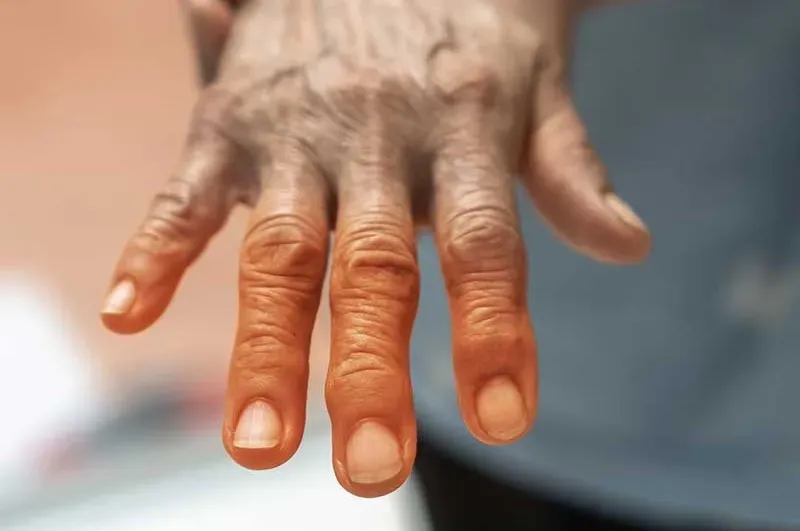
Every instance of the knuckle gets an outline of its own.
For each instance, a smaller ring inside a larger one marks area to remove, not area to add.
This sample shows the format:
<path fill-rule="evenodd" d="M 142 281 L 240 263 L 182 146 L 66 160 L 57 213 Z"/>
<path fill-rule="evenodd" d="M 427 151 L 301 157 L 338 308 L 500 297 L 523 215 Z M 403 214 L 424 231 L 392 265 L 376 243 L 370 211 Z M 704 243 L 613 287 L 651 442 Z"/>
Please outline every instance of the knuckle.
<path fill-rule="evenodd" d="M 129 242 L 128 248 L 133 249 L 137 252 L 143 252 L 149 255 L 170 256 L 174 255 L 177 256 L 185 247 L 179 243 L 184 242 L 183 238 L 176 237 L 179 233 L 174 230 L 174 225 L 166 219 L 155 217 L 149 217 L 145 223 L 138 229 Z"/>
<path fill-rule="evenodd" d="M 195 184 L 178 179 L 173 179 L 156 195 L 151 207 L 150 218 L 154 220 L 161 220 L 180 236 L 189 236 L 200 230 L 217 228 L 221 224 L 223 217 L 222 206 L 216 201 L 212 201 L 198 193 Z"/>
<path fill-rule="evenodd" d="M 293 322 L 289 316 L 295 314 L 295 312 L 268 311 L 267 308 L 276 308 L 280 310 L 281 306 L 274 304 L 274 300 L 270 305 L 252 306 L 248 309 L 255 309 L 255 313 L 247 316 L 247 325 L 244 329 L 240 330 L 238 343 L 241 347 L 241 352 L 269 353 L 273 348 L 278 353 L 296 349 L 299 337 L 303 331 L 303 322 Z M 264 294 L 250 297 L 256 299 L 263 300 Z"/>
<path fill-rule="evenodd" d="M 232 362 L 233 368 L 238 380 L 248 382 L 291 381 L 304 374 L 307 369 L 307 360 L 304 354 L 291 347 L 291 343 L 281 336 L 293 334 L 290 330 L 281 329 L 275 324 L 262 326 L 238 340 Z"/>
<path fill-rule="evenodd" d="M 378 70 L 368 69 L 363 69 L 357 72 L 352 72 L 342 76 L 338 76 L 329 88 L 331 95 L 345 98 L 358 100 L 364 103 L 372 101 L 384 101 L 402 93 L 402 87 L 409 82 L 403 76 L 387 74 Z"/>
<path fill-rule="evenodd" d="M 332 380 L 340 382 L 350 379 L 366 379 L 370 381 L 374 381 L 381 380 L 385 378 L 395 378 L 400 371 L 400 367 L 394 362 L 392 357 L 374 352 L 366 351 L 358 351 L 349 353 L 347 357 L 341 362 L 332 367 L 330 375 Z"/>
<path fill-rule="evenodd" d="M 538 56 L 545 45 L 548 41 L 547 37 L 540 32 L 533 28 L 524 20 L 509 20 L 506 25 L 506 36 L 505 43 L 513 43 L 514 47 L 524 52 L 520 56 L 526 63 L 526 67 L 530 67 L 529 58 Z"/>
<path fill-rule="evenodd" d="M 371 392 L 378 393 L 389 388 L 404 374 L 403 368 L 391 357 L 367 351 L 350 352 L 347 357 L 339 363 L 331 367 L 326 383 L 326 395 L 329 399 L 343 395 L 351 396 Z"/>
<path fill-rule="evenodd" d="M 371 352 L 382 355 L 393 355 L 408 342 L 414 312 L 409 305 L 386 298 L 384 302 L 376 302 L 365 295 L 362 299 L 354 298 L 346 299 L 344 303 L 339 302 L 335 304 L 333 309 L 334 317 L 344 330 L 347 335 L 343 342 L 349 350 L 364 352 Z"/>
<path fill-rule="evenodd" d="M 199 213 L 205 213 L 209 212 L 197 203 L 193 188 L 189 183 L 176 179 L 171 179 L 154 198 L 152 208 L 153 211 L 168 211 L 174 216 L 188 219 Z"/>
<path fill-rule="evenodd" d="M 494 270 L 506 271 L 516 266 L 524 255 L 524 242 L 512 212 L 502 207 L 483 206 L 463 210 L 445 223 L 446 237 L 446 259 L 455 266 L 465 268 L 466 271 L 487 272 Z"/>
<path fill-rule="evenodd" d="M 519 326 L 506 325 L 489 331 L 477 329 L 469 331 L 459 340 L 458 353 L 454 360 L 457 365 L 457 370 L 467 370 L 471 372 L 480 372 L 485 371 L 515 373 L 523 369 L 535 355 L 535 347 L 531 337 Z"/>
<path fill-rule="evenodd" d="M 484 61 L 467 58 L 461 53 L 447 48 L 441 48 L 432 60 L 434 86 L 441 97 L 447 102 L 453 104 L 460 104 L 464 103 L 473 104 L 477 103 L 487 107 L 492 106 L 497 100 L 501 86 L 499 73 L 496 67 L 490 65 Z"/>
<path fill-rule="evenodd" d="M 406 127 L 408 122 L 419 117 L 419 102 L 420 86 L 410 76 L 378 70 L 363 69 L 358 71 L 335 76 L 324 82 L 320 92 L 325 98 L 325 112 L 339 130 L 347 135 L 357 135 L 359 131 L 379 129 L 390 131 L 388 134 L 398 134 L 391 131 L 399 126 Z"/>
<path fill-rule="evenodd" d="M 185 266 L 201 251 L 205 243 L 179 236 L 180 232 L 175 230 L 175 225 L 165 220 L 159 219 L 151 219 L 141 227 L 131 239 L 126 247 L 126 251 L 132 251 L 137 254 L 142 253 L 153 258 L 157 258 L 164 265 L 169 264 L 173 267 Z"/>
<path fill-rule="evenodd" d="M 524 301 L 521 291 L 510 282 L 462 282 L 456 289 L 462 314 L 468 327 L 475 330 L 494 330 L 506 323 L 514 322 L 518 316 L 520 307 Z"/>
<path fill-rule="evenodd" d="M 368 288 L 371 293 L 381 294 L 404 301 L 416 298 L 419 288 L 419 272 L 414 245 L 409 239 L 401 235 L 402 229 L 393 223 L 373 221 L 359 224 L 358 228 L 347 233 L 339 242 L 336 258 L 336 273 L 339 280 L 336 284 L 344 288 Z"/>
<path fill-rule="evenodd" d="M 498 88 L 498 76 L 494 68 L 488 65 L 479 63 L 471 65 L 467 70 L 466 68 L 458 81 L 457 89 L 454 95 L 459 99 L 463 99 L 467 101 L 491 102 Z"/>
<path fill-rule="evenodd" d="M 585 127 L 577 113 L 572 105 L 564 105 L 545 119 L 541 126 L 538 139 L 539 147 L 534 154 L 534 163 L 540 165 L 544 170 L 537 173 L 537 178 L 534 183 L 540 180 L 545 183 L 563 180 L 566 176 L 580 173 L 605 179 L 605 169 L 602 162 L 590 143 Z"/>
<path fill-rule="evenodd" d="M 324 272 L 327 255 L 327 235 L 317 229 L 304 217 L 292 214 L 282 214 L 263 218 L 248 231 L 243 246 L 241 264 L 241 278 L 250 285 L 260 285 L 271 288 L 284 287 L 305 292 L 316 290 Z"/>
<path fill-rule="evenodd" d="M 136 249 L 150 254 L 169 255 L 182 255 L 189 251 L 195 250 L 196 245 L 204 242 L 222 226 L 225 216 L 218 205 L 213 205 L 199 197 L 190 183 L 174 180 L 169 183 L 154 198 L 146 218 L 130 242 Z"/>
<path fill-rule="evenodd" d="M 470 326 L 480 327 L 494 325 L 518 314 L 519 309 L 525 302 L 526 282 L 524 244 L 521 234 L 511 214 L 502 208 L 483 207 L 463 211 L 449 221 L 443 262 L 447 272 L 445 276 L 449 293 L 458 303 Z"/>

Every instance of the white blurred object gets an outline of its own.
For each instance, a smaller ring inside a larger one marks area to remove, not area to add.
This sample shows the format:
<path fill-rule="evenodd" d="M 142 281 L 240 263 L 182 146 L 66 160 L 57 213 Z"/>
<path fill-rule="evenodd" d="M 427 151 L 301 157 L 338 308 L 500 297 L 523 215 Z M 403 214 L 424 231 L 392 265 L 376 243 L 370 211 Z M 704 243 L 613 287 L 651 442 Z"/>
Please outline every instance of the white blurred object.
<path fill-rule="evenodd" d="M 314 531 L 331 528 L 352 531 L 425 531 L 426 527 L 420 517 L 415 489 L 411 483 L 388 497 L 370 500 L 356 498 L 343 490 L 333 476 L 330 459 L 330 433 L 324 429 L 307 430 L 306 441 L 289 464 L 276 470 L 253 473 L 239 468 L 226 458 L 209 460 L 198 455 L 194 468 L 173 468 L 166 441 L 147 454 L 152 468 L 161 470 L 160 476 L 130 481 L 120 472 L 126 463 L 143 466 L 130 455 L 121 456 L 119 462 L 102 465 L 117 470 L 108 479 L 119 478 L 96 488 L 76 485 L 52 499 L 35 495 L 40 486 L 41 450 L 50 441 L 58 442 L 61 436 L 93 430 L 113 410 L 80 341 L 71 330 L 64 311 L 43 284 L 23 275 L 0 277 L 0 417 L 8 427 L 0 440 L 0 498 L 26 498 L 28 510 L 0 514 L 0 527 L 6 531 L 216 531 L 227 528 L 239 531 Z M 221 454 L 216 430 L 213 435 L 214 457 Z M 184 444 L 182 452 L 192 455 L 191 445 Z M 206 442 L 203 437 L 194 436 L 195 443 Z"/>
<path fill-rule="evenodd" d="M 349 531 L 424 531 L 428 528 L 419 510 L 417 492 L 411 482 L 389 496 L 376 499 L 359 499 L 344 491 L 334 478 L 331 466 L 329 434 L 319 433 L 305 442 L 299 452 L 287 465 L 271 471 L 251 472 L 242 469 L 226 460 L 197 465 L 194 470 L 170 474 L 166 477 L 131 487 L 100 491 L 66 507 L 56 508 L 39 507 L 29 513 L 32 517 L 2 523 L 3 531 L 180 531 L 216 531 L 228 529 L 239 531 L 317 531 L 321 529 L 341 529 Z"/>
<path fill-rule="evenodd" d="M 0 417 L 6 427 L 0 440 L 0 496 L 19 495 L 38 481 L 42 454 L 46 446 L 61 435 L 79 430 L 96 422 L 104 403 L 96 375 L 83 346 L 70 328 L 63 311 L 53 295 L 42 283 L 26 275 L 5 273 L 0 279 Z"/>

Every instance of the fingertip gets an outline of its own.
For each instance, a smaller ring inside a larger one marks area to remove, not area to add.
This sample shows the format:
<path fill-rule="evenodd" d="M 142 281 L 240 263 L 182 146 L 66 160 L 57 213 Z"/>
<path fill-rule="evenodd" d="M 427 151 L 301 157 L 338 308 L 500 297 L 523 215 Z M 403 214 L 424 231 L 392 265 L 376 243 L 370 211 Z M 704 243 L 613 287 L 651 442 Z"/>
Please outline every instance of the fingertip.
<path fill-rule="evenodd" d="M 134 321 L 127 315 L 101 313 L 100 316 L 102 322 L 105 327 L 112 332 L 121 335 L 132 335 L 140 332 L 146 329 L 150 325 L 147 323 L 143 323 Z"/>
<path fill-rule="evenodd" d="M 229 457 L 237 464 L 243 468 L 253 471 L 259 471 L 275 469 L 286 463 L 294 455 L 296 448 L 286 448 L 244 448 L 238 447 L 225 441 L 224 446 Z"/>
<path fill-rule="evenodd" d="M 360 498 L 371 499 L 386 496 L 400 489 L 408 480 L 409 474 L 401 474 L 390 480 L 377 484 L 357 484 L 345 479 L 337 473 L 336 475 L 339 483 L 342 487 L 353 495 Z M 333 466 L 337 469 L 337 464 Z M 343 467 L 343 465 L 338 465 L 338 467 Z"/>
<path fill-rule="evenodd" d="M 631 206 L 614 193 L 609 193 L 605 195 L 604 200 L 606 205 L 617 217 L 621 221 L 634 230 L 641 232 L 646 232 L 647 230 L 645 224 L 641 219 L 634 211 Z"/>
<path fill-rule="evenodd" d="M 160 316 L 166 307 L 166 303 L 163 308 L 154 309 L 152 308 L 143 308 L 140 312 L 125 314 L 117 314 L 101 313 L 100 318 L 106 328 L 112 332 L 121 335 L 132 335 L 140 333 L 150 327 Z"/>
<path fill-rule="evenodd" d="M 489 444 L 505 445 L 513 443 L 524 437 L 531 428 L 533 421 L 522 392 L 514 380 L 506 376 L 498 376 L 485 383 L 476 393 L 475 404 L 478 426 L 481 430 L 480 439 Z"/>
<path fill-rule="evenodd" d="M 136 285 L 130 278 L 123 278 L 114 284 L 105 299 L 102 311 L 102 315 L 115 316 L 120 316 L 128 314 L 136 302 Z"/>
<path fill-rule="evenodd" d="M 591 144 L 584 126 L 569 98 L 563 98 L 559 104 L 559 110 L 542 123 L 532 138 L 529 170 L 525 175 L 524 182 L 537 209 L 560 239 L 575 250 L 599 262 L 623 265 L 634 265 L 646 259 L 652 246 L 650 233 L 646 225 L 632 207 L 613 192 L 607 177 L 605 168 Z"/>
<path fill-rule="evenodd" d="M 642 262 L 649 256 L 652 246 L 652 236 L 647 226 L 628 203 L 612 192 L 603 193 L 592 186 L 555 186 L 547 182 L 540 182 L 528 187 L 531 198 L 541 216 L 561 241 L 576 251 L 602 263 L 622 265 L 634 265 Z"/>
<path fill-rule="evenodd" d="M 624 265 L 633 265 L 643 262 L 648 256 L 652 247 L 652 236 L 646 224 L 628 203 L 614 193 L 608 193 L 603 196 L 602 201 L 607 212 L 610 236 L 606 244 L 590 250 L 597 260 Z"/>
<path fill-rule="evenodd" d="M 222 436 L 224 448 L 233 461 L 244 468 L 255 471 L 277 468 L 288 461 L 298 450 L 302 437 L 302 427 L 304 419 L 300 420 L 300 431 L 293 430 L 291 422 L 287 425 L 281 412 L 269 401 L 262 399 L 255 399 L 246 405 L 237 417 L 229 420 L 224 427 Z"/>
<path fill-rule="evenodd" d="M 137 281 L 133 275 L 127 274 L 117 276 L 118 280 L 114 282 L 104 300 L 100 313 L 101 320 L 106 328 L 115 333 L 123 335 L 129 335 L 139 333 L 150 327 L 165 311 L 177 287 L 180 277 L 167 276 L 155 283 Z"/>
<path fill-rule="evenodd" d="M 556 229 L 556 231 L 564 242 L 575 251 L 588 257 L 595 261 L 603 264 L 623 266 L 632 266 L 640 264 L 646 261 L 650 254 L 652 246 L 652 238 L 649 232 L 645 231 L 623 236 L 613 236 L 591 241 L 582 241 L 576 238 L 571 238 Z"/>
<path fill-rule="evenodd" d="M 111 331 L 121 334 L 133 334 L 144 328 L 141 323 L 137 323 L 132 318 L 131 312 L 137 304 L 141 305 L 142 299 L 139 295 L 135 282 L 130 277 L 123 277 L 113 283 L 104 300 L 100 315 L 103 324 Z"/>
<path fill-rule="evenodd" d="M 256 400 L 246 406 L 240 417 L 236 428 L 233 434 L 233 446 L 239 449 L 257 449 L 266 450 L 274 448 L 280 444 L 282 437 L 283 425 L 280 415 L 274 407 L 265 400 Z"/>
<path fill-rule="evenodd" d="M 344 454 L 334 453 L 333 466 L 338 481 L 343 488 L 355 496 L 363 498 L 376 498 L 390 494 L 404 485 L 410 475 L 416 455 L 416 433 L 413 429 L 404 439 L 388 427 L 389 423 L 384 423 L 372 419 L 359 422 L 351 432 L 344 444 Z"/>

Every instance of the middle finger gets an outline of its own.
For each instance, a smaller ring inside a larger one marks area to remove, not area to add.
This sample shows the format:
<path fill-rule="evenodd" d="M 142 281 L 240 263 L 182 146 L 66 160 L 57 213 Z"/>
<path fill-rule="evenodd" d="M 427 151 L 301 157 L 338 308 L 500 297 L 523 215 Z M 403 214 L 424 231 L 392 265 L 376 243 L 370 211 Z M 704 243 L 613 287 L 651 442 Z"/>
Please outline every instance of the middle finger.
<path fill-rule="evenodd" d="M 360 496 L 379 496 L 398 488 L 408 475 L 415 455 L 416 433 L 408 363 L 410 336 L 419 296 L 419 277 L 409 191 L 402 155 L 395 142 L 378 127 L 359 135 L 344 157 L 339 179 L 339 204 L 332 264 L 330 301 L 332 335 L 330 364 L 326 389 L 326 399 L 333 429 L 333 464 L 338 479 L 345 488 Z"/>

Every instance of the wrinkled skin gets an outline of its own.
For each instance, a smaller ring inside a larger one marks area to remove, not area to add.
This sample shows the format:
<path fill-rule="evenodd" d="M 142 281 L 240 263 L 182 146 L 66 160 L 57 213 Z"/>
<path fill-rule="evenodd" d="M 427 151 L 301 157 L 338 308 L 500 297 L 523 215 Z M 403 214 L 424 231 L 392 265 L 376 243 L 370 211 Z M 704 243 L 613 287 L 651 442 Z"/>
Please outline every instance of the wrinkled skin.
<path fill-rule="evenodd" d="M 251 469 L 280 466 L 297 450 L 304 429 L 309 345 L 330 250 L 331 351 L 326 396 L 333 432 L 333 466 L 340 484 L 358 496 L 380 496 L 400 486 L 409 474 L 415 457 L 416 431 L 408 364 L 410 335 L 420 293 L 415 234 L 422 226 L 433 231 L 451 304 L 454 371 L 463 419 L 474 436 L 488 444 L 508 444 L 521 438 L 531 426 L 536 412 L 536 345 L 526 303 L 526 256 L 514 202 L 514 182 L 521 178 L 540 214 L 566 243 L 600 261 L 618 263 L 639 262 L 649 252 L 650 236 L 641 221 L 613 192 L 571 102 L 566 79 L 571 31 L 581 6 L 561 0 L 250 0 L 233 5 L 217 0 L 195 0 L 193 10 L 207 79 L 214 78 L 198 103 L 181 165 L 155 200 L 145 220 L 125 248 L 114 273 L 103 320 L 111 330 L 131 334 L 149 327 L 164 312 L 184 273 L 239 202 L 253 206 L 252 219 L 241 248 L 240 311 L 231 364 L 223 441 L 233 459 Z"/>

